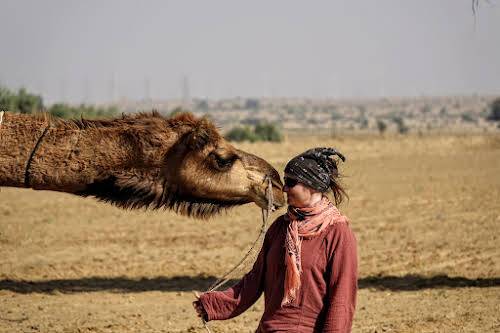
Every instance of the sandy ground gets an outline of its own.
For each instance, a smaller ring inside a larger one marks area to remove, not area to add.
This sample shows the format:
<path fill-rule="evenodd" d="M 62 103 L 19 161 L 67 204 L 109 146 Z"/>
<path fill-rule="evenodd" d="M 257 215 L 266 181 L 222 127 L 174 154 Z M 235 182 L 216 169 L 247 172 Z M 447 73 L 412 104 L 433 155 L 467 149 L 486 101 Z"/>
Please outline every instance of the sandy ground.
<path fill-rule="evenodd" d="M 290 138 L 282 144 L 240 144 L 239 148 L 259 154 L 281 171 L 289 158 L 312 146 L 333 146 L 346 155 L 349 160 L 341 167 L 351 200 L 339 208 L 350 217 L 358 242 L 360 280 L 357 309 L 352 332 L 500 332 L 500 136 L 419 136 L 379 138 L 375 137 L 328 137 Z M 260 210 L 253 204 L 239 207 L 208 221 L 191 220 L 168 212 L 124 211 L 89 198 L 85 199 L 65 194 L 2 187 L 0 191 L 0 332 L 205 332 L 191 305 L 193 290 L 203 291 L 242 257 L 260 229 Z M 261 299 L 243 315 L 229 321 L 208 323 L 213 332 L 254 332 L 264 306 Z M 285 211 L 274 212 L 273 219 Z"/>

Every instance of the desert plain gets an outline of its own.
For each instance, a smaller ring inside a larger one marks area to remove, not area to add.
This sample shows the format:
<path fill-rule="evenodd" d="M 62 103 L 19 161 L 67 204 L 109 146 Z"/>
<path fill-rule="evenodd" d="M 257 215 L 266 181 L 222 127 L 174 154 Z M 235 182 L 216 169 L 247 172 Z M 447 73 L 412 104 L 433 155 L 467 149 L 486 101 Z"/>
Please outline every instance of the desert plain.
<path fill-rule="evenodd" d="M 339 166 L 350 198 L 339 209 L 348 216 L 357 239 L 359 270 L 359 288 L 353 332 L 500 332 L 500 137 L 497 132 L 484 134 L 377 135 L 373 134 L 340 136 L 288 133 L 283 143 L 239 143 L 237 147 L 263 157 L 281 172 L 289 159 L 306 149 L 317 146 L 331 146 L 342 152 L 348 160 Z M 206 332 L 192 307 L 193 291 L 202 292 L 242 257 L 258 234 L 261 224 L 261 210 L 253 204 L 237 207 L 208 221 L 191 219 L 166 211 L 125 211 L 93 199 L 57 193 L 4 187 L 0 189 L 0 332 Z M 232 320 L 208 323 L 212 332 L 254 332 L 264 307 L 262 298 L 247 311 Z M 282 209 L 272 214 L 272 220 L 286 211 Z M 241 274 L 230 282 L 235 283 Z"/>

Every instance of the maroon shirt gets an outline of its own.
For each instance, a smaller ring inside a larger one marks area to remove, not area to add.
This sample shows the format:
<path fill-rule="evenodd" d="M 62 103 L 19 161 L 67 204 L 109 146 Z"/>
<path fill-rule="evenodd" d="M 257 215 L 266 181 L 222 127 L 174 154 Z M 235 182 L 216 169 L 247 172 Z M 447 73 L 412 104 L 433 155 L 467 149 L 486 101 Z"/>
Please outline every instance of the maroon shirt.
<path fill-rule="evenodd" d="M 355 308 L 357 287 L 357 261 L 356 240 L 347 223 L 341 222 L 329 226 L 320 234 L 311 238 L 303 238 L 301 255 L 302 263 L 301 286 L 293 303 L 284 307 L 280 306 L 284 295 L 285 263 L 285 238 L 288 222 L 281 216 L 271 226 L 266 234 L 263 246 L 251 271 L 247 274 L 234 286 L 222 292 L 213 292 L 202 295 L 200 299 L 208 315 L 208 320 L 222 320 L 237 316 L 253 305 L 264 291 L 265 309 L 256 332 L 274 332 L 278 331 L 297 332 L 350 332 Z"/>

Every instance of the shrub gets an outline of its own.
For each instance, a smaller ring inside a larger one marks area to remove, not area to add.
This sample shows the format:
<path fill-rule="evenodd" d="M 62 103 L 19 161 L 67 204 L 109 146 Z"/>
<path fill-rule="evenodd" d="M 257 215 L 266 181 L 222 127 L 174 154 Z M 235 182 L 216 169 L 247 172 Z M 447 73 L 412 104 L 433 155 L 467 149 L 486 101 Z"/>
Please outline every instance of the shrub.
<path fill-rule="evenodd" d="M 9 110 L 14 112 L 15 111 L 15 107 L 17 103 L 15 94 L 14 94 L 9 90 L 5 88 L 1 87 L 0 88 L 0 111 L 5 111 Z"/>
<path fill-rule="evenodd" d="M 257 138 L 254 131 L 249 127 L 244 127 L 238 126 L 233 128 L 228 132 L 226 133 L 225 138 L 230 141 L 234 141 L 238 142 L 247 141 L 254 142 L 258 139 Z"/>
<path fill-rule="evenodd" d="M 476 119 L 472 111 L 471 112 L 470 110 L 465 112 L 461 115 L 461 119 L 466 122 L 475 122 L 476 120 Z"/>
<path fill-rule="evenodd" d="M 168 118 L 172 118 L 176 116 L 176 115 L 180 113 L 185 112 L 185 110 L 181 107 L 180 106 L 175 108 L 171 111 L 170 111 L 166 117 Z"/>
<path fill-rule="evenodd" d="M 0 87 L 0 110 L 6 110 L 27 114 L 33 114 L 43 109 L 43 100 L 41 96 L 27 92 L 25 88 L 20 88 L 17 94 L 16 94 L 5 88 Z M 118 108 L 114 106 L 96 109 L 92 106 L 88 106 L 84 104 L 77 106 L 73 106 L 63 103 L 55 103 L 46 111 L 53 116 L 65 119 L 83 117 L 91 119 L 96 117 L 101 118 L 113 117 L 118 115 Z"/>
<path fill-rule="evenodd" d="M 203 111 L 207 111 L 209 108 L 208 102 L 206 100 L 202 100 L 200 101 L 199 101 L 196 107 L 198 109 Z"/>
<path fill-rule="evenodd" d="M 258 99 L 250 99 L 250 98 L 246 100 L 245 105 L 245 109 L 258 109 L 260 107 L 260 103 Z"/>
<path fill-rule="evenodd" d="M 490 108 L 491 108 L 491 113 L 489 117 L 488 116 L 488 120 L 495 121 L 500 121 L 500 97 L 493 101 Z"/>
<path fill-rule="evenodd" d="M 281 142 L 283 141 L 283 137 L 280 131 L 274 124 L 268 123 L 263 123 L 265 124 L 260 124 L 255 127 L 255 134 L 258 140 L 264 141 L 277 142 Z"/>
<path fill-rule="evenodd" d="M 331 120 L 335 121 L 337 120 L 341 120 L 345 117 L 343 115 L 335 111 L 332 111 L 331 114 Z"/>
<path fill-rule="evenodd" d="M 92 106 L 87 106 L 84 104 L 75 107 L 62 103 L 55 103 L 48 109 L 48 113 L 55 117 L 58 117 L 63 119 L 78 118 L 83 117 L 88 119 L 99 118 L 108 118 L 117 116 L 119 112 L 117 107 L 113 106 L 106 108 L 100 108 L 96 109 Z"/>
<path fill-rule="evenodd" d="M 377 126 L 378 130 L 381 135 L 385 132 L 387 128 L 387 124 L 382 120 L 377 120 Z"/>
<path fill-rule="evenodd" d="M 41 96 L 33 94 L 27 92 L 25 88 L 19 89 L 17 95 L 6 88 L 0 87 L 0 110 L 6 110 L 11 111 L 15 113 L 20 112 L 20 113 L 31 114 L 41 110 L 43 107 L 43 101 Z"/>
<path fill-rule="evenodd" d="M 364 129 L 368 128 L 369 123 L 367 119 L 363 116 L 359 118 L 358 117 L 358 121 L 360 124 L 360 129 Z"/>
<path fill-rule="evenodd" d="M 403 118 L 399 117 L 394 117 L 393 120 L 396 124 L 398 128 L 398 131 L 400 134 L 404 134 L 408 133 L 409 129 L 410 128 L 405 125 Z"/>
<path fill-rule="evenodd" d="M 20 113 L 29 114 L 35 113 L 43 108 L 43 104 L 41 96 L 33 94 L 27 92 L 25 88 L 21 88 L 18 93 L 17 98 L 17 108 Z"/>
<path fill-rule="evenodd" d="M 430 106 L 426 104 L 427 105 L 425 105 L 420 109 L 421 113 L 425 114 L 430 112 L 431 111 L 431 107 Z"/>
<path fill-rule="evenodd" d="M 52 116 L 61 118 L 66 119 L 74 117 L 74 116 L 71 112 L 69 107 L 65 104 L 60 103 L 56 103 L 51 106 L 48 111 Z"/>
<path fill-rule="evenodd" d="M 246 119 L 241 120 L 241 123 L 245 125 L 250 125 L 255 126 L 261 123 L 261 119 L 260 121 L 258 118 L 250 117 L 248 118 L 244 118 Z"/>
<path fill-rule="evenodd" d="M 242 142 L 243 141 L 248 141 L 253 142 L 258 141 L 283 142 L 283 136 L 278 128 L 273 124 L 269 123 L 257 124 L 254 128 L 248 126 L 244 127 L 238 126 L 233 128 L 228 132 L 226 133 L 225 138 L 230 141 Z"/>

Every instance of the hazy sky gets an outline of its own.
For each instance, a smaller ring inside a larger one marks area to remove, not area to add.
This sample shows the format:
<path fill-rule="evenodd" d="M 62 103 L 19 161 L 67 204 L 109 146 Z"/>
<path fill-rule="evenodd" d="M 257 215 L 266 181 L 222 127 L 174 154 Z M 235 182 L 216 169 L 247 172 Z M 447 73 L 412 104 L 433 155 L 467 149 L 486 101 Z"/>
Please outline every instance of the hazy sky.
<path fill-rule="evenodd" d="M 23 85 L 30 91 L 42 94 L 44 101 L 103 102 L 124 97 L 135 99 L 148 97 L 158 99 L 183 97 L 183 85 L 192 97 L 207 98 L 250 97 L 348 97 L 500 93 L 500 1 L 481 2 L 475 25 L 471 9 L 471 0 L 418 0 L 242 1 L 233 0 L 223 1 L 144 1 L 0 0 L 0 84 L 16 90 Z"/>

